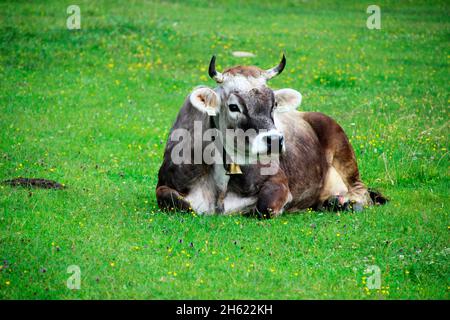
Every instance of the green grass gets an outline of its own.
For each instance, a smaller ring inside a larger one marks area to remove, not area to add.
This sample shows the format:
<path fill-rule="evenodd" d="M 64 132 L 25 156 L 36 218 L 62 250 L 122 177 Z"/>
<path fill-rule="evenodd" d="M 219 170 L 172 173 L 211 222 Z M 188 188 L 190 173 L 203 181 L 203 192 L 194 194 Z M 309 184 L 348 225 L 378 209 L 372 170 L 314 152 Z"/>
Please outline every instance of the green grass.
<path fill-rule="evenodd" d="M 450 10 L 449 2 L 381 1 L 382 30 L 367 30 L 367 4 L 336 1 L 288 1 L 209 4 L 209 1 L 165 2 L 77 1 L 81 9 L 81 31 L 66 30 L 66 7 L 73 2 L 50 1 L 29 3 L 12 1 L 0 3 L 0 180 L 21 176 L 54 179 L 69 186 L 64 190 L 32 190 L 0 186 L 0 299 L 148 298 L 153 299 L 261 299 L 341 298 L 346 299 L 449 299 L 449 112 Z M 291 87 L 303 93 L 302 110 L 321 111 L 333 117 L 344 127 L 356 151 L 362 177 L 369 186 L 382 190 L 392 201 L 387 205 L 356 213 L 303 212 L 265 221 L 241 217 L 201 217 L 181 214 L 167 215 L 158 211 L 154 191 L 167 133 L 186 95 L 198 84 L 214 85 L 206 70 L 211 54 L 218 53 L 218 69 L 237 64 L 252 64 L 267 68 L 276 64 L 284 50 L 289 63 L 284 73 L 269 83 L 275 88 Z M 366 290 L 364 269 L 371 264 L 381 267 L 382 290 Z M 81 290 L 68 290 L 66 284 L 70 264 L 81 267 Z M 233 58 L 232 50 L 254 51 L 256 58 Z"/>

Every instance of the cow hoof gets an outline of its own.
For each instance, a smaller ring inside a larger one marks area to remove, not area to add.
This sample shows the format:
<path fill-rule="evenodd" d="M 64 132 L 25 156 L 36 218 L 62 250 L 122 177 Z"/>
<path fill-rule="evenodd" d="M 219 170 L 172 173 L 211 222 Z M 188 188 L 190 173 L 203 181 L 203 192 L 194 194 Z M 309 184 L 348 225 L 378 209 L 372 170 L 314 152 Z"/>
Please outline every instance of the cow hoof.
<path fill-rule="evenodd" d="M 363 211 L 364 207 L 362 203 L 358 202 L 357 202 L 353 204 L 352 203 L 352 207 L 353 211 L 358 212 L 359 212 Z"/>
<path fill-rule="evenodd" d="M 273 216 L 269 213 L 262 213 L 258 212 L 257 215 L 258 219 L 263 220 L 267 220 L 272 218 Z"/>
<path fill-rule="evenodd" d="M 342 200 L 340 196 L 332 196 L 323 203 L 322 208 L 323 210 L 328 211 L 340 211 L 344 210 L 345 202 L 342 202 Z"/>
<path fill-rule="evenodd" d="M 273 211 L 268 210 L 263 212 L 258 210 L 254 210 L 253 214 L 260 220 L 266 220 L 271 219 L 277 216 Z"/>
<path fill-rule="evenodd" d="M 350 200 L 345 201 L 343 196 L 332 196 L 332 197 L 325 201 L 321 208 L 325 210 L 326 211 L 334 211 L 332 212 L 340 211 L 352 211 L 359 212 L 363 210 L 363 204 L 359 202 L 350 201 Z"/>

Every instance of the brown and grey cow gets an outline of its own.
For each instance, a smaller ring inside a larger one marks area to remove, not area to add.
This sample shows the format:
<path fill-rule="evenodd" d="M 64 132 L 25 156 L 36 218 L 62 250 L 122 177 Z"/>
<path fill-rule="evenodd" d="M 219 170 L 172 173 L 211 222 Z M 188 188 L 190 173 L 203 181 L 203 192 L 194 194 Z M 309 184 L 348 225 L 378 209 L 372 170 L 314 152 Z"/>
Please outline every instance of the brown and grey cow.
<path fill-rule="evenodd" d="M 321 208 L 332 205 L 341 208 L 361 209 L 374 203 L 371 194 L 361 181 L 354 152 L 344 131 L 333 119 L 321 113 L 295 111 L 301 102 L 302 95 L 294 89 L 271 90 L 266 82 L 283 71 L 286 61 L 284 55 L 279 65 L 266 71 L 254 66 L 237 66 L 220 73 L 215 69 L 215 55 L 211 60 L 208 73 L 217 83 L 217 88 L 199 87 L 194 89 L 184 103 L 172 128 L 165 150 L 164 159 L 159 172 L 156 194 L 160 209 L 173 209 L 190 210 L 204 214 L 256 213 L 262 216 L 273 217 L 285 211 L 291 212 L 309 208 Z M 227 139 L 230 130 L 236 132 L 252 133 L 245 137 L 244 143 L 236 144 L 234 139 Z M 204 156 L 210 144 L 214 145 L 214 161 L 205 161 Z M 218 135 L 207 139 L 202 133 L 214 129 Z M 173 160 L 181 149 L 184 154 L 183 162 Z M 378 195 L 382 203 L 384 198 Z"/>

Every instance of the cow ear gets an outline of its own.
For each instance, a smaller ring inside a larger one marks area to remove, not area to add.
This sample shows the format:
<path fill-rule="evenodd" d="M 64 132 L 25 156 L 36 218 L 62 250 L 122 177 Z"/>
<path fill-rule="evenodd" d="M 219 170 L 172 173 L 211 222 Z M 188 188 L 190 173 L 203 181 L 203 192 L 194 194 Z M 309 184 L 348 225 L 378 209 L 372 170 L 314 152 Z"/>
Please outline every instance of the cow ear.
<path fill-rule="evenodd" d="M 282 89 L 274 91 L 275 96 L 276 108 L 276 112 L 285 112 L 295 110 L 301 103 L 302 99 L 302 95 L 297 91 L 293 89 L 287 88 L 286 89 Z"/>
<path fill-rule="evenodd" d="M 190 101 L 193 106 L 200 111 L 206 113 L 211 116 L 216 115 L 219 111 L 220 105 L 220 101 L 219 97 L 215 91 L 209 88 L 205 87 L 195 89 L 190 96 Z"/>

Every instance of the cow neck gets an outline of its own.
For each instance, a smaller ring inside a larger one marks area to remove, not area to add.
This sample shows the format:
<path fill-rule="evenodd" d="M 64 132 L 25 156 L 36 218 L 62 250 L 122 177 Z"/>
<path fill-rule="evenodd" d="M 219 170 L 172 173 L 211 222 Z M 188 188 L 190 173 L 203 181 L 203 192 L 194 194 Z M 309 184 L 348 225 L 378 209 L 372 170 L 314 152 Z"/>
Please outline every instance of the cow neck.
<path fill-rule="evenodd" d="M 227 154 L 224 143 L 225 142 L 221 141 L 222 147 L 222 162 L 226 175 L 234 175 L 243 174 L 239 165 L 240 164 L 232 163 L 228 164 L 227 161 Z M 219 130 L 219 129 L 216 123 L 216 117 L 214 116 L 210 116 L 210 128 L 214 129 Z"/>

